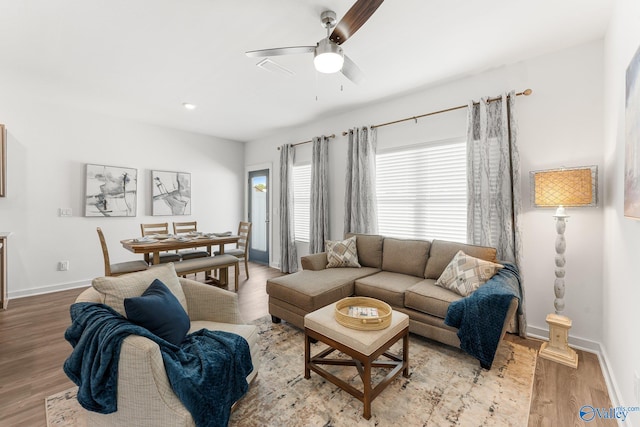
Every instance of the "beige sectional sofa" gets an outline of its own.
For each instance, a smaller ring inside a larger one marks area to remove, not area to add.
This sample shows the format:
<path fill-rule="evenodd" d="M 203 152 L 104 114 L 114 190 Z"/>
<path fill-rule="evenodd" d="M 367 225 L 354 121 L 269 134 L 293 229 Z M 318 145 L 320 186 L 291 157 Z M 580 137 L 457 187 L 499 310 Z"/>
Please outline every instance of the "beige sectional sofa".
<path fill-rule="evenodd" d="M 451 303 L 464 297 L 434 284 L 457 252 L 461 250 L 473 257 L 496 262 L 496 249 L 439 240 L 405 240 L 374 235 L 359 235 L 355 236 L 360 268 L 327 268 L 327 253 L 320 253 L 302 257 L 303 270 L 267 281 L 267 292 L 269 296 L 269 310 L 274 322 L 284 320 L 302 329 L 304 315 L 347 296 L 363 296 L 376 298 L 386 302 L 395 310 L 403 312 L 410 316 L 410 332 L 456 347 L 461 347 L 457 328 L 445 325 L 444 321 Z M 510 301 L 501 332 L 500 340 L 509 328 L 513 329 L 515 315 L 518 305 L 519 298 L 514 296 Z"/>

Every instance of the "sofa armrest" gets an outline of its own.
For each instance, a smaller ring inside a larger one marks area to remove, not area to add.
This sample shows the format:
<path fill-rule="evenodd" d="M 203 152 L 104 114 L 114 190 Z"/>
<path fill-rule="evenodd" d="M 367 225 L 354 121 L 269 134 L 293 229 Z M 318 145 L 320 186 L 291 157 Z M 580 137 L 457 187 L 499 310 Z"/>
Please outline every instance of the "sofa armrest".
<path fill-rule="evenodd" d="M 326 269 L 327 263 L 328 263 L 326 251 L 321 253 L 313 254 L 301 257 L 301 262 L 303 270 L 321 270 Z"/>
<path fill-rule="evenodd" d="M 75 302 L 77 303 L 81 302 L 100 303 L 105 303 L 105 295 L 100 293 L 92 287 L 85 290 L 76 298 Z"/>
<path fill-rule="evenodd" d="M 187 301 L 188 313 L 191 320 L 205 320 L 223 323 L 238 324 L 245 324 L 240 314 L 238 304 L 238 297 L 235 293 L 188 279 L 179 278 Z"/>
<path fill-rule="evenodd" d="M 511 302 L 508 309 L 503 326 L 500 337 L 500 341 L 503 339 L 506 333 L 509 329 L 511 322 L 516 314 L 518 307 L 519 301 L 515 296 Z"/>

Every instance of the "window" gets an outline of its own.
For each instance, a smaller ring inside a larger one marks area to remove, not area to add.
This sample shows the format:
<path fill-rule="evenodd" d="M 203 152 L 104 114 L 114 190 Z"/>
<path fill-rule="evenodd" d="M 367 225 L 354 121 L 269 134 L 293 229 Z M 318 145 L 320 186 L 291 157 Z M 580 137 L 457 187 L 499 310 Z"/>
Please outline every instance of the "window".
<path fill-rule="evenodd" d="M 309 242 L 310 230 L 310 196 L 311 174 L 311 164 L 303 164 L 293 166 L 294 208 L 294 237 L 296 241 Z"/>
<path fill-rule="evenodd" d="M 467 211 L 466 140 L 462 138 L 453 139 L 380 152 L 376 157 L 376 181 L 377 189 L 379 230 L 380 234 L 402 238 L 439 239 L 466 242 Z"/>

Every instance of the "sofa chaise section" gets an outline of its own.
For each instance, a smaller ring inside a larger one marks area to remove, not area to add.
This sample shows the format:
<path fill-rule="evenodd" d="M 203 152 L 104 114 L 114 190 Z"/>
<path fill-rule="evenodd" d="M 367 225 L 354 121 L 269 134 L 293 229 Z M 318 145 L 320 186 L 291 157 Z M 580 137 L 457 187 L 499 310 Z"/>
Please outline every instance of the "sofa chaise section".
<path fill-rule="evenodd" d="M 271 279 L 267 282 L 266 289 L 269 296 L 269 312 L 276 323 L 283 319 L 301 329 L 304 329 L 304 316 L 309 313 L 339 300 L 354 294 L 354 284 L 355 280 L 364 276 L 378 273 L 379 269 L 368 267 L 360 268 L 340 268 L 320 270 L 303 270 L 293 274 Z"/>

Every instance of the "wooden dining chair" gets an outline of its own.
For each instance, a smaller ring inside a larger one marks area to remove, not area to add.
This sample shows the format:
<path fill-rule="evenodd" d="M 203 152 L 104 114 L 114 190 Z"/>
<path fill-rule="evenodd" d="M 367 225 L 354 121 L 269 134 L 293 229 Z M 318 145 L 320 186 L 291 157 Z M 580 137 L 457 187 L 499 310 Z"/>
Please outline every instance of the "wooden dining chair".
<path fill-rule="evenodd" d="M 141 232 L 143 237 L 149 236 L 150 237 L 157 234 L 163 235 L 161 234 L 167 235 L 169 234 L 168 223 L 167 222 L 163 223 L 156 223 L 140 224 L 141 228 Z M 181 256 L 176 251 L 175 253 L 169 252 L 164 252 L 159 254 L 160 259 L 160 263 L 177 262 L 181 261 Z M 149 254 L 145 254 L 145 261 L 150 262 Z"/>
<path fill-rule="evenodd" d="M 99 238 L 103 254 L 105 276 L 117 276 L 129 273 L 146 270 L 149 267 L 147 263 L 141 260 L 131 261 L 112 264 L 110 262 L 109 254 L 104 235 L 100 227 L 97 227 L 97 231 Z"/>
<path fill-rule="evenodd" d="M 248 256 L 249 242 L 251 233 L 252 223 L 248 222 L 241 221 L 239 224 L 238 233 L 239 239 L 237 243 L 236 248 L 230 249 L 225 249 L 225 254 L 232 255 L 241 260 L 244 260 L 246 278 L 249 279 L 248 260 Z M 220 253 L 216 250 L 215 254 L 217 255 Z"/>
<path fill-rule="evenodd" d="M 173 226 L 174 234 L 182 234 L 189 233 L 197 231 L 197 221 L 192 221 L 188 222 L 173 222 Z M 182 250 L 178 252 L 183 260 L 208 257 L 211 255 L 207 250 L 193 249 L 187 250 Z"/>

